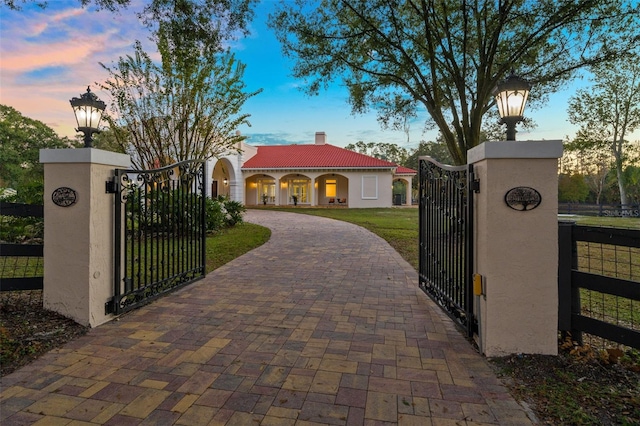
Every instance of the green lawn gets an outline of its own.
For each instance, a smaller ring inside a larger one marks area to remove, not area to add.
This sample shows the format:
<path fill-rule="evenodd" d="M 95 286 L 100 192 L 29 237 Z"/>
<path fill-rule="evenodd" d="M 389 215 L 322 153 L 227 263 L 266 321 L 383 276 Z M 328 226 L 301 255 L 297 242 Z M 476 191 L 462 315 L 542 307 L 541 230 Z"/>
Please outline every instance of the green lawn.
<path fill-rule="evenodd" d="M 242 223 L 230 228 L 226 228 L 207 238 L 206 249 L 206 272 L 208 273 L 249 251 L 263 244 L 269 240 L 271 233 L 269 229 L 261 226 L 249 223 Z"/>
<path fill-rule="evenodd" d="M 243 223 L 231 228 L 223 229 L 207 237 L 206 244 L 206 273 L 210 272 L 241 255 L 265 243 L 269 238 L 271 234 L 270 230 L 258 225 L 247 223 Z M 42 258 L 12 257 L 0 257 L 0 278 L 43 276 Z"/>
<path fill-rule="evenodd" d="M 584 216 L 561 216 L 559 220 L 567 220 L 576 221 L 577 225 L 610 227 L 632 229 L 640 229 L 640 218 L 630 218 L 608 217 Z"/>

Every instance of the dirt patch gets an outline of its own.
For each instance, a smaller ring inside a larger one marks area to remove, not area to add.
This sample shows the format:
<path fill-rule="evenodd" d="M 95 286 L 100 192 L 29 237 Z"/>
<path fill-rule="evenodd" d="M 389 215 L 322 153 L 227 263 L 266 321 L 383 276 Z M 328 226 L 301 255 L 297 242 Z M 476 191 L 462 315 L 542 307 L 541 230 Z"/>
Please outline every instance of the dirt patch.
<path fill-rule="evenodd" d="M 0 376 L 4 376 L 29 363 L 50 350 L 61 346 L 71 340 L 86 333 L 89 329 L 57 313 L 42 308 L 42 291 L 23 291 L 21 292 L 6 292 L 0 293 Z"/>
<path fill-rule="evenodd" d="M 490 360 L 498 373 L 507 384 L 515 398 L 530 405 L 541 422 L 550 425 L 564 424 L 581 425 L 640 425 L 640 352 L 633 350 L 596 350 L 588 346 L 584 346 L 561 344 L 561 353 L 557 356 L 529 355 L 516 355 Z"/>

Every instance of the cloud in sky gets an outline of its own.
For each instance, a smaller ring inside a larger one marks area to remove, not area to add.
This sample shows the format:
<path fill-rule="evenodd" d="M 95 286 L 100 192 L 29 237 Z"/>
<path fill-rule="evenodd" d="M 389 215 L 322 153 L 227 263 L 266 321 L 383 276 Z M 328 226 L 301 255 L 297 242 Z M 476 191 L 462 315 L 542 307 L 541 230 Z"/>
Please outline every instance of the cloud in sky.
<path fill-rule="evenodd" d="M 107 75 L 98 62 L 108 64 L 131 52 L 134 40 L 147 38 L 146 32 L 133 13 L 116 14 L 77 7 L 78 2 L 50 2 L 46 10 L 26 5 L 21 12 L 3 9 L 0 33 L 0 75 L 2 82 L 0 89 L 0 102 L 14 107 L 24 115 L 44 122 L 61 135 L 72 136 L 76 134 L 73 128 L 75 123 L 69 103 L 71 97 L 81 95 L 89 84 L 97 92 L 96 82 L 104 81 Z"/>

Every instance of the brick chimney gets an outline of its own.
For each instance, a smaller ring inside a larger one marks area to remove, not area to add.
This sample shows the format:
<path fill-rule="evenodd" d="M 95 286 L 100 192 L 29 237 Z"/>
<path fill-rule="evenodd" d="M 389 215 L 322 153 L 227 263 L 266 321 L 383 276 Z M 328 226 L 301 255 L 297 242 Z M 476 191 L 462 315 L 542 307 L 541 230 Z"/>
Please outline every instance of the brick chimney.
<path fill-rule="evenodd" d="M 326 143 L 326 136 L 325 132 L 316 132 L 315 135 L 315 145 L 325 145 Z"/>

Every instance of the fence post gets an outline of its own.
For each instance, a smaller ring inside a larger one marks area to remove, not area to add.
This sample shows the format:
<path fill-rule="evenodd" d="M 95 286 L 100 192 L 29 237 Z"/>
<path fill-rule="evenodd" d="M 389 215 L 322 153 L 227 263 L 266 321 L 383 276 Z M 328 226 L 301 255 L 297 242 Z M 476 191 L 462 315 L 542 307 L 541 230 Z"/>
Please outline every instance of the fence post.
<path fill-rule="evenodd" d="M 486 142 L 467 151 L 468 162 L 474 165 L 476 176 L 480 182 L 480 192 L 475 195 L 475 272 L 482 276 L 482 291 L 476 311 L 479 318 L 481 347 L 486 356 L 500 356 L 517 353 L 557 354 L 558 312 L 558 220 L 557 175 L 558 159 L 562 154 L 562 141 L 520 141 Z"/>
<path fill-rule="evenodd" d="M 114 224 L 114 195 L 106 192 L 106 182 L 112 178 L 116 167 L 125 168 L 130 165 L 130 156 L 91 148 L 73 149 L 44 149 L 40 151 L 40 162 L 44 164 L 45 181 L 44 196 L 44 220 L 45 224 L 43 304 L 46 308 L 64 315 L 81 324 L 93 327 L 108 321 L 112 316 L 105 314 L 105 303 L 113 296 Z"/>
<path fill-rule="evenodd" d="M 571 280 L 571 274 L 574 256 L 573 257 L 572 229 L 576 223 L 572 221 L 559 221 L 558 226 L 558 242 L 559 254 L 558 277 L 558 329 L 562 332 L 564 337 L 565 333 L 571 330 L 572 297 Z"/>

